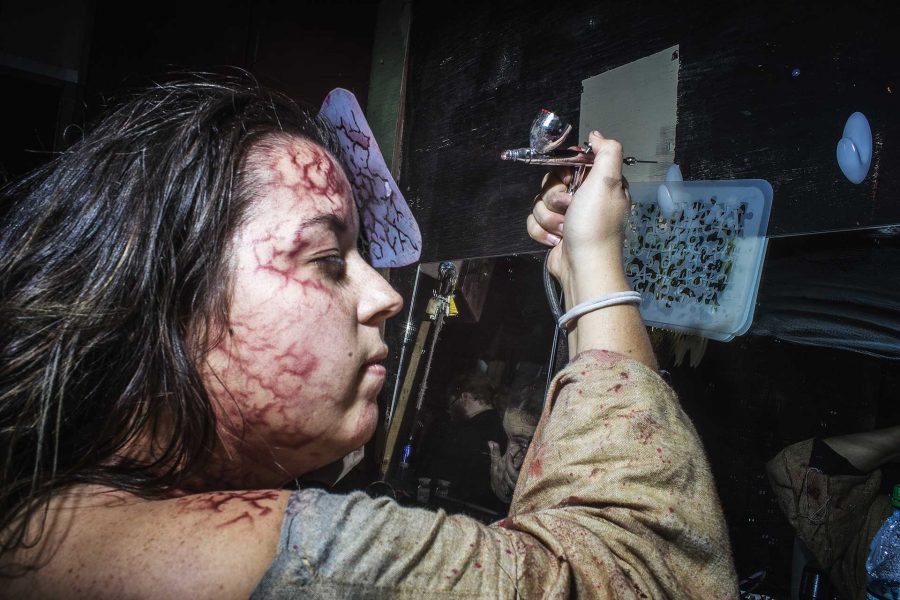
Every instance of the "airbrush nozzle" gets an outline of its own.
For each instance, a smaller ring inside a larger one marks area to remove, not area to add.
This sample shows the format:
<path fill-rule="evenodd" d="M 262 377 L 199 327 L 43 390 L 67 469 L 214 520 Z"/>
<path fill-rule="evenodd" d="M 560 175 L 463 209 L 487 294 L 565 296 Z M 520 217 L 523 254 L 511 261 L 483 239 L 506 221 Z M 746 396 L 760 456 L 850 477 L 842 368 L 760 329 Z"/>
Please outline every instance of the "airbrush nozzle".
<path fill-rule="evenodd" d="M 530 148 L 516 148 L 502 151 L 500 156 L 501 160 L 507 160 L 520 161 L 529 159 L 535 157 L 536 153 Z"/>
<path fill-rule="evenodd" d="M 658 164 L 658 161 L 643 160 L 639 160 L 634 157 L 629 156 L 623 159 L 623 163 L 629 166 L 632 166 L 636 164 Z"/>

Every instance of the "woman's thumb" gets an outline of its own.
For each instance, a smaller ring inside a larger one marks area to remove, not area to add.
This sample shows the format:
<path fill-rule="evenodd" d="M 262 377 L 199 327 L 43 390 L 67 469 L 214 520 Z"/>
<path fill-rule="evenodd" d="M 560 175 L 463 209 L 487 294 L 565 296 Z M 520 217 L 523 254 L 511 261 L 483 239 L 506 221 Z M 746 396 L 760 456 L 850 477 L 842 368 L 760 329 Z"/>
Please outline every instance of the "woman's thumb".
<path fill-rule="evenodd" d="M 620 183 L 622 176 L 622 156 L 623 152 L 621 144 L 617 141 L 604 138 L 598 131 L 591 131 L 588 140 L 595 155 L 593 165 L 581 187 L 589 188 L 592 194 L 598 194 L 603 187 L 612 187 Z"/>

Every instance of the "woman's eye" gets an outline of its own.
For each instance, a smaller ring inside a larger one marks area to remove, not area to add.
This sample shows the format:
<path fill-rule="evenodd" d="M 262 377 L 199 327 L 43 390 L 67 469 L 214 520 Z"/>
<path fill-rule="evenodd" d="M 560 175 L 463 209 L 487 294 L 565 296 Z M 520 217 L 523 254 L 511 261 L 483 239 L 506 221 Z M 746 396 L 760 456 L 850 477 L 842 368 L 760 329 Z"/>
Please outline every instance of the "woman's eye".
<path fill-rule="evenodd" d="M 315 262 L 317 266 L 324 275 L 336 280 L 340 279 L 344 276 L 346 269 L 346 262 L 340 255 L 329 255 L 318 258 Z"/>

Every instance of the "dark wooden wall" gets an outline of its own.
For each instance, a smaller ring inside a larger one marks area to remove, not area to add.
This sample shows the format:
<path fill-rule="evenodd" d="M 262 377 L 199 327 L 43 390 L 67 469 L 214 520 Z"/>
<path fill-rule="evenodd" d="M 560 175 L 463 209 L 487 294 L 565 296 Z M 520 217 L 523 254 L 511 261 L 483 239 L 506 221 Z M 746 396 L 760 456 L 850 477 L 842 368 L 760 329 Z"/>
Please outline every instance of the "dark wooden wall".
<path fill-rule="evenodd" d="M 528 126 L 539 108 L 548 107 L 577 123 L 582 80 L 677 44 L 681 45 L 676 156 L 686 179 L 763 178 L 775 187 L 769 234 L 782 235 L 900 223 L 900 152 L 897 141 L 900 137 L 900 37 L 895 34 L 899 12 L 896 4 L 715 3 L 566 2 L 415 3 L 413 9 L 402 187 L 424 227 L 424 261 L 501 254 L 534 248 L 522 228 L 524 213 L 540 182 L 541 168 L 500 162 L 499 150 L 527 145 Z M 857 110 L 867 114 L 873 129 L 875 153 L 869 177 L 858 187 L 847 182 L 836 165 L 835 148 L 848 115 Z"/>

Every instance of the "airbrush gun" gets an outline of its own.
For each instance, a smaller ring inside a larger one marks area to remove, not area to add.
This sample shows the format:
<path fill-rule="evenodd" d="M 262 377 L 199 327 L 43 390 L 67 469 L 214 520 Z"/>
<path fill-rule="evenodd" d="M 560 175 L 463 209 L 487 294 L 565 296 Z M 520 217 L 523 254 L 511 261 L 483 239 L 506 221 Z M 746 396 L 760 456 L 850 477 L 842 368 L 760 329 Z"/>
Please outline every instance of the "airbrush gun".
<path fill-rule="evenodd" d="M 506 150 L 501 153 L 500 159 L 539 165 L 558 165 L 575 167 L 575 173 L 568 187 L 568 192 L 574 192 L 581 183 L 587 168 L 593 163 L 593 154 L 590 144 L 586 142 L 582 145 L 565 148 L 560 148 L 572 130 L 572 126 L 548 109 L 541 109 L 531 126 L 529 139 L 530 147 Z M 624 164 L 629 165 L 640 163 L 654 163 L 658 161 L 643 161 L 630 156 L 623 159 Z"/>

